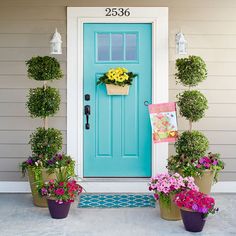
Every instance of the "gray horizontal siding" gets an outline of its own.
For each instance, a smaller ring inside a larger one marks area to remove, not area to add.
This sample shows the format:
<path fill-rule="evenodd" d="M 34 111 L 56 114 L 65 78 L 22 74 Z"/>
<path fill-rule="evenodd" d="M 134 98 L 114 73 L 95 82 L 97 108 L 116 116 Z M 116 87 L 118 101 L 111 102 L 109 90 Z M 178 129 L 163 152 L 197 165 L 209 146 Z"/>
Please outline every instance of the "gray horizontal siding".
<path fill-rule="evenodd" d="M 0 130 L 0 145 L 5 144 L 11 145 L 16 144 L 26 144 L 29 142 L 29 138 L 30 134 L 34 131 L 32 126 L 31 128 L 30 126 L 30 130 L 10 130 L 11 129 L 5 130 Z M 66 144 L 66 131 L 62 131 L 63 136 L 64 144 Z"/>
<path fill-rule="evenodd" d="M 183 87 L 175 83 L 174 76 L 175 70 L 174 62 L 176 58 L 174 38 L 180 27 L 188 40 L 189 53 L 202 56 L 207 61 L 208 73 L 208 80 L 199 85 L 199 89 L 205 94 L 209 102 L 209 109 L 203 119 L 193 127 L 200 130 L 209 138 L 211 151 L 221 153 L 226 163 L 226 170 L 220 175 L 220 180 L 231 181 L 236 180 L 236 127 L 235 123 L 236 113 L 236 18 L 235 10 L 236 1 L 232 0 L 178 0 L 140 0 L 132 1 L 122 0 L 118 2 L 114 0 L 106 0 L 98 2 L 94 0 L 49 0 L 34 1 L 30 0 L 8 0 L 0 2 L 0 180 L 9 181 L 23 181 L 18 168 L 18 163 L 31 153 L 28 143 L 30 133 L 43 123 L 38 119 L 30 119 L 25 107 L 26 97 L 29 88 L 42 85 L 40 83 L 27 79 L 25 61 L 34 55 L 49 55 L 49 40 L 56 27 L 62 35 L 63 45 L 63 55 L 57 57 L 61 63 L 65 76 L 64 80 L 53 82 L 52 86 L 59 88 L 62 96 L 61 110 L 54 118 L 50 118 L 49 125 L 62 130 L 64 138 L 64 150 L 66 146 L 66 5 L 73 6 L 169 6 L 169 20 L 170 74 L 169 78 L 170 90 L 170 100 L 175 100 L 176 94 L 182 91 Z M 179 130 L 187 129 L 188 123 L 183 119 L 179 117 Z M 170 154 L 174 153 L 174 146 L 170 144 Z"/>
<path fill-rule="evenodd" d="M 10 103 L 15 102 L 19 103 L 26 102 L 27 98 L 27 93 L 28 95 L 29 91 L 28 89 L 11 89 L 7 88 L 9 89 L 0 89 L 0 102 L 5 103 Z M 64 103 L 66 102 L 66 89 L 60 89 L 61 100 L 63 104 Z M 38 87 L 42 86 L 43 85 L 39 84 Z"/>

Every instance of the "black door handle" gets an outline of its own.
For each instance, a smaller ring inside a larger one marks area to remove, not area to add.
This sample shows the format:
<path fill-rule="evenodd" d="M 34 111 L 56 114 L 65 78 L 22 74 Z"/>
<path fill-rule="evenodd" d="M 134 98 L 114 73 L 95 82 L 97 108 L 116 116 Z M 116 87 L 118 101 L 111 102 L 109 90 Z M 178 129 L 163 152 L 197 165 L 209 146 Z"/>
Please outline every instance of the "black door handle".
<path fill-rule="evenodd" d="M 85 129 L 90 129 L 89 118 L 90 113 L 91 115 L 90 106 L 89 105 L 85 105 L 84 110 L 86 116 L 86 120 Z"/>

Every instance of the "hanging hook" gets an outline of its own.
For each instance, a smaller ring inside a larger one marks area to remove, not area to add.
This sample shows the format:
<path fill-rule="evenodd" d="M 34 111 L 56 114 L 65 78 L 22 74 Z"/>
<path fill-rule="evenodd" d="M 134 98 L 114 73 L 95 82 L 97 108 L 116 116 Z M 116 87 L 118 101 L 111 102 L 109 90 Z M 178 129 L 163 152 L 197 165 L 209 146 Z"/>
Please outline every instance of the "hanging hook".
<path fill-rule="evenodd" d="M 151 104 L 152 103 L 147 102 L 149 101 L 144 101 L 144 105 L 147 106 Z"/>

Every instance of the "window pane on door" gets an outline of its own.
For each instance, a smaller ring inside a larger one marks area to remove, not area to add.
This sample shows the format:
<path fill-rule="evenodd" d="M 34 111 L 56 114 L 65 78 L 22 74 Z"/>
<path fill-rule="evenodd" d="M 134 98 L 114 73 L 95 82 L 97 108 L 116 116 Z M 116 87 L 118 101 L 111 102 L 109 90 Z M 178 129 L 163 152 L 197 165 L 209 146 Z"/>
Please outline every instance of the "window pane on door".
<path fill-rule="evenodd" d="M 111 33 L 111 40 L 112 44 L 111 42 L 112 48 L 112 62 L 113 60 L 116 61 L 123 61 L 124 59 L 124 51 L 123 44 L 124 46 L 123 39 L 123 34 L 117 34 L 113 33 L 112 35 Z"/>
<path fill-rule="evenodd" d="M 110 36 L 109 34 L 99 33 L 97 35 L 97 60 L 100 61 L 109 61 L 110 59 Z"/>
<path fill-rule="evenodd" d="M 128 32 L 125 37 L 126 37 L 126 60 L 129 61 L 133 61 L 137 60 L 137 35 L 133 33 L 132 34 L 128 34 Z"/>

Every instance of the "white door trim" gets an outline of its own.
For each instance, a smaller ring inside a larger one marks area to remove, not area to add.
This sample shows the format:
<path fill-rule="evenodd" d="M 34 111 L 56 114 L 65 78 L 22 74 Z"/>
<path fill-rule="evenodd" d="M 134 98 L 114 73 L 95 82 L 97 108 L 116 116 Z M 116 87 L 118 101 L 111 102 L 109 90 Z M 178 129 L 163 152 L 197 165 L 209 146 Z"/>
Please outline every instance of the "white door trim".
<path fill-rule="evenodd" d="M 164 102 L 168 102 L 168 8 L 162 7 L 149 7 L 145 8 L 133 7 L 129 8 L 131 13 L 129 17 L 105 17 L 105 8 L 101 7 L 68 7 L 67 10 L 67 153 L 75 159 L 76 163 L 76 171 L 79 177 L 83 179 L 83 128 L 84 124 L 83 119 L 83 39 L 83 24 L 87 22 L 102 23 L 151 23 L 153 27 L 152 38 L 152 45 L 153 51 L 152 66 L 153 70 L 152 75 L 152 99 L 153 103 Z M 168 155 L 168 144 L 166 143 L 152 145 L 152 174 L 166 171 L 166 167 Z"/>

